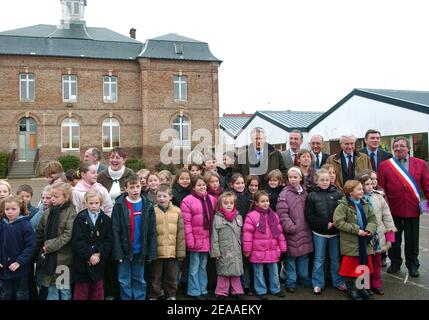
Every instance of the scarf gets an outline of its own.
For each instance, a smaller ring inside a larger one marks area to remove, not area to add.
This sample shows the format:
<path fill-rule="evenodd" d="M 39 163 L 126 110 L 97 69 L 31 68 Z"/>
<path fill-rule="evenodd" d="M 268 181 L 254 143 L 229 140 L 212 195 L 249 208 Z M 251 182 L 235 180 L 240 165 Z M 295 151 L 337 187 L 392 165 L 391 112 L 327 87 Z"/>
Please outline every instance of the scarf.
<path fill-rule="evenodd" d="M 223 214 L 227 221 L 232 222 L 234 220 L 238 213 L 237 209 L 235 208 L 231 211 L 229 212 L 224 209 L 225 208 L 220 208 L 219 211 Z"/>
<path fill-rule="evenodd" d="M 223 189 L 220 185 L 216 190 L 208 189 L 208 194 L 212 195 L 212 196 L 216 197 L 216 200 L 224 190 Z"/>
<path fill-rule="evenodd" d="M 372 199 L 373 193 L 371 192 L 372 193 L 365 194 L 363 197 L 363 199 L 367 202 L 370 209 L 373 209 L 373 204 Z"/>
<path fill-rule="evenodd" d="M 201 201 L 202 209 L 203 207 L 204 230 L 208 230 L 211 231 L 211 227 L 214 216 L 214 211 L 212 203 L 208 194 L 206 193 L 202 195 L 192 190 L 191 193 L 193 196 Z"/>
<path fill-rule="evenodd" d="M 356 212 L 358 224 L 361 230 L 365 230 L 367 223 L 365 212 L 360 200 L 355 201 L 350 199 L 351 198 L 347 198 L 348 203 L 356 209 Z M 367 244 L 367 237 L 359 236 L 358 235 L 359 247 L 359 261 L 360 265 L 368 265 Z"/>
<path fill-rule="evenodd" d="M 273 238 L 278 238 L 279 234 L 278 229 L 278 221 L 276 215 L 276 214 L 270 207 L 266 210 L 263 209 L 259 207 L 255 207 L 255 211 L 256 211 L 261 214 L 260 215 L 259 224 L 258 222 L 257 228 L 259 231 L 265 234 L 266 232 L 266 228 L 267 220 L 268 218 L 268 224 Z"/>
<path fill-rule="evenodd" d="M 49 210 L 49 215 L 47 219 L 46 227 L 45 232 L 45 237 L 44 241 L 54 239 L 58 237 L 59 220 L 61 212 L 66 209 L 70 207 L 71 203 L 72 202 L 68 201 L 63 204 L 59 206 L 51 206 Z M 42 266 L 43 270 L 46 275 L 51 276 L 55 275 L 57 266 L 57 252 L 53 252 L 45 255 L 45 259 L 43 261 Z"/>

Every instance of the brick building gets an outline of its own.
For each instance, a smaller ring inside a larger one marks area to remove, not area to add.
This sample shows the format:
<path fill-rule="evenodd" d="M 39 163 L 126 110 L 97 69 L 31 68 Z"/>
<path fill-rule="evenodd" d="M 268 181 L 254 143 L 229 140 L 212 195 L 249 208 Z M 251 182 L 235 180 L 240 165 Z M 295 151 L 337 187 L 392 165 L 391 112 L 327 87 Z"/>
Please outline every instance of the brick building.
<path fill-rule="evenodd" d="M 60 0 L 63 10 L 63 16 L 59 26 L 47 25 L 37 25 L 0 33 L 0 151 L 16 151 L 16 160 L 33 162 L 37 152 L 42 160 L 68 154 L 81 155 L 89 146 L 95 146 L 107 152 L 113 147 L 120 146 L 128 152 L 130 158 L 142 159 L 150 166 L 158 162 L 160 149 L 165 142 L 160 142 L 161 130 L 169 128 L 174 129 L 178 136 L 177 146 L 189 146 L 192 131 L 199 128 L 209 129 L 213 134 L 218 125 L 219 112 L 218 91 L 218 71 L 221 61 L 212 55 L 207 44 L 175 34 L 170 34 L 142 42 L 136 41 L 134 28 L 130 32 L 130 38 L 107 29 L 87 27 L 84 18 L 86 0 Z"/>

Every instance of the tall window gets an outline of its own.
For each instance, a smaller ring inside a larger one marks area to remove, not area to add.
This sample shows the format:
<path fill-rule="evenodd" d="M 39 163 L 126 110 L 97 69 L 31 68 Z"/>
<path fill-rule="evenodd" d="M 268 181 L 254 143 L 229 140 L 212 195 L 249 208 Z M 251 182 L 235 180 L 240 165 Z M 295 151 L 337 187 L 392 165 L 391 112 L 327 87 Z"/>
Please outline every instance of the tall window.
<path fill-rule="evenodd" d="M 78 121 L 72 118 L 67 118 L 62 122 L 61 127 L 61 140 L 62 150 L 79 150 L 80 148 L 80 125 Z"/>
<path fill-rule="evenodd" d="M 179 116 L 177 117 L 176 117 L 173 123 L 173 128 L 176 132 L 177 134 L 176 139 L 175 146 L 185 147 L 189 147 L 190 145 L 190 124 L 191 124 L 188 118 L 184 116 Z"/>
<path fill-rule="evenodd" d="M 70 15 L 80 16 L 80 1 L 70 1 L 67 3 L 67 7 L 69 11 Z"/>
<path fill-rule="evenodd" d="M 180 101 L 187 101 L 187 76 L 174 76 L 174 99 Z"/>
<path fill-rule="evenodd" d="M 23 101 L 34 101 L 35 97 L 35 79 L 34 74 L 30 74 L 24 73 L 26 74 L 20 74 L 20 100 Z"/>
<path fill-rule="evenodd" d="M 63 76 L 63 101 L 66 102 L 76 102 L 77 100 L 77 77 L 73 75 L 65 75 L 67 76 Z"/>
<path fill-rule="evenodd" d="M 117 77 L 108 76 L 104 76 L 106 77 L 103 77 L 103 96 L 104 102 L 117 102 Z"/>
<path fill-rule="evenodd" d="M 102 126 L 103 149 L 110 149 L 121 146 L 120 145 L 120 126 L 119 122 L 115 119 L 114 118 L 104 119 Z"/>

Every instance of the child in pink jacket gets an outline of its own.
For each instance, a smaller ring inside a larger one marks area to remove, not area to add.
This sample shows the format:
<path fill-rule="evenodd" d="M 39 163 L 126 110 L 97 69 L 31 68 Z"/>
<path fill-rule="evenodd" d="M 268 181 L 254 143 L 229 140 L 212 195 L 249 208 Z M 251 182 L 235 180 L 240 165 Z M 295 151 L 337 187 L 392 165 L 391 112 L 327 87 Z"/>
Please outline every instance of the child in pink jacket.
<path fill-rule="evenodd" d="M 207 193 L 207 185 L 202 176 L 194 176 L 191 181 L 191 186 L 192 190 L 190 195 L 183 199 L 180 207 L 184 221 L 185 237 L 186 247 L 189 254 L 188 286 L 187 293 L 188 295 L 198 299 L 204 299 L 207 295 L 207 284 L 208 280 L 206 267 L 210 250 L 210 236 L 214 214 L 214 210 L 216 206 L 216 199 Z"/>
<path fill-rule="evenodd" d="M 283 298 L 285 295 L 280 286 L 278 267 L 277 263 L 280 261 L 281 254 L 286 254 L 286 242 L 283 234 L 278 215 L 270 208 L 269 195 L 264 191 L 257 191 L 254 196 L 255 209 L 247 214 L 243 229 L 243 251 L 245 255 L 253 265 L 254 275 L 254 284 L 256 293 L 260 299 L 266 300 L 267 289 L 264 277 L 264 264 L 266 265 L 269 273 L 270 290 L 272 294 Z"/>

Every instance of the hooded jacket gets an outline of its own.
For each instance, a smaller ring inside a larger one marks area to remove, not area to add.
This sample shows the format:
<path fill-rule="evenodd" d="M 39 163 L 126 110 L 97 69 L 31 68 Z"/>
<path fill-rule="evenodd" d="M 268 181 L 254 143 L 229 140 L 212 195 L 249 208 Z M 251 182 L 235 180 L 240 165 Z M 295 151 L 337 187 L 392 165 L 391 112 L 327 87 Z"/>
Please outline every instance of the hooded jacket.
<path fill-rule="evenodd" d="M 76 212 L 79 213 L 85 209 L 84 200 L 85 193 L 91 190 L 95 190 L 100 192 L 103 198 L 103 204 L 101 208 L 107 216 L 111 217 L 113 207 L 113 203 L 109 194 L 108 190 L 99 183 L 97 182 L 92 186 L 87 183 L 82 179 L 73 189 L 73 203 L 76 208 Z"/>

